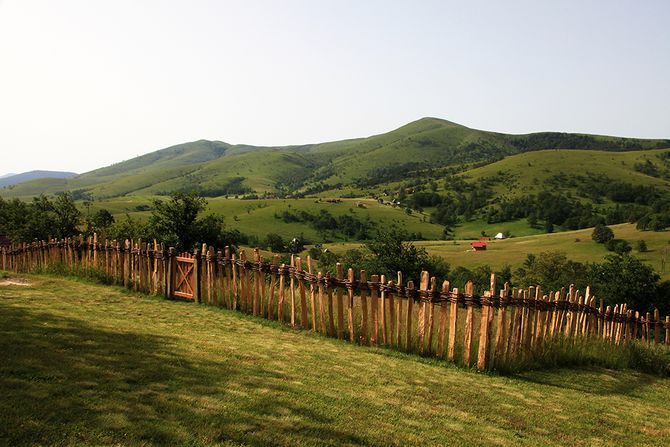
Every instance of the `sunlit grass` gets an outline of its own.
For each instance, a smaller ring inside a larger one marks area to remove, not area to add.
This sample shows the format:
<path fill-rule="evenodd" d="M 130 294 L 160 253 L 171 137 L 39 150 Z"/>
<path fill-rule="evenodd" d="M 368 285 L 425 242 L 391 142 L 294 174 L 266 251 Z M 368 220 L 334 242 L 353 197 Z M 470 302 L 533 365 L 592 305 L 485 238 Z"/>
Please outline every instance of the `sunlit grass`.
<path fill-rule="evenodd" d="M 56 444 L 189 445 L 664 445 L 670 443 L 670 381 L 645 374 L 598 369 L 531 372 L 509 377 L 473 373 L 444 363 L 380 349 L 364 348 L 303 332 L 298 333 L 276 324 L 211 307 L 134 295 L 121 289 L 38 276 L 28 276 L 31 286 L 0 287 L 0 445 Z"/>

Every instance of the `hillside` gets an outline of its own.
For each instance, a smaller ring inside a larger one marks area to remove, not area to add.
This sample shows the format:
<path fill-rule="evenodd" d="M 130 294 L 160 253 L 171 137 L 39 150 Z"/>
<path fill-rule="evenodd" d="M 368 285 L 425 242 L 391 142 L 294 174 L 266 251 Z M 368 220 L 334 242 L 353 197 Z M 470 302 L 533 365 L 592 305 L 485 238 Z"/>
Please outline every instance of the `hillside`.
<path fill-rule="evenodd" d="M 653 186 L 670 192 L 670 167 L 661 156 L 667 152 L 666 150 L 654 150 L 618 152 L 595 150 L 541 150 L 511 156 L 493 163 L 465 171 L 459 175 L 467 181 L 474 184 L 490 178 L 496 182 L 494 190 L 499 197 L 510 196 L 517 196 L 530 193 L 536 193 L 548 187 L 575 191 L 576 179 L 582 176 L 602 176 L 637 185 Z M 657 177 L 637 170 L 650 164 L 657 173 Z"/>
<path fill-rule="evenodd" d="M 594 368 L 528 372 L 510 377 L 475 373 L 445 363 L 381 349 L 365 348 L 287 328 L 235 312 L 190 303 L 138 296 L 117 288 L 31 275 L 24 286 L 0 285 L 0 394 L 0 443 L 8 445 L 278 445 L 327 446 L 344 445 L 397 446 L 489 445 L 514 446 L 589 445 L 667 445 L 670 441 L 669 380 L 635 372 Z"/>
<path fill-rule="evenodd" d="M 76 176 L 77 174 L 73 172 L 54 171 L 36 170 L 31 171 L 18 174 L 10 174 L 0 177 L 0 188 L 3 188 L 19 184 L 33 180 L 44 179 L 67 179 Z"/>
<path fill-rule="evenodd" d="M 164 194 L 172 191 L 198 189 L 209 197 L 248 193 L 290 195 L 328 191 L 330 195 L 358 195 L 382 189 L 399 180 L 425 175 L 426 170 L 438 174 L 447 168 L 475 164 L 487 164 L 515 154 L 546 149 L 568 149 L 597 150 L 614 152 L 647 150 L 670 147 L 670 140 L 648 140 L 548 132 L 525 135 L 509 135 L 473 129 L 448 121 L 435 118 L 424 118 L 387 133 L 364 138 L 307 145 L 279 147 L 258 147 L 203 140 L 177 145 L 86 173 L 62 182 L 28 182 L 2 193 L 3 197 L 29 197 L 38 191 L 50 194 L 70 190 L 79 196 L 86 195 L 99 199 L 134 194 Z"/>

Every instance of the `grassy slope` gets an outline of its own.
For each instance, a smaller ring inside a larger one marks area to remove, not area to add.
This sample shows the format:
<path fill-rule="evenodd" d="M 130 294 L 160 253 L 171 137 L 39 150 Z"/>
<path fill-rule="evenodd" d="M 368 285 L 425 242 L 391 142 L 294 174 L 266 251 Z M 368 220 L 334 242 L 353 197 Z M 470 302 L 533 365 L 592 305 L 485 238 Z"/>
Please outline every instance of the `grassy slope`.
<path fill-rule="evenodd" d="M 28 197 L 38 192 L 53 193 L 67 189 L 72 190 L 85 188 L 98 198 L 134 193 L 152 193 L 183 188 L 198 184 L 208 187 L 220 186 L 232 178 L 241 176 L 247 178 L 244 184 L 261 192 L 275 190 L 277 183 L 289 179 L 302 179 L 313 174 L 312 179 L 307 181 L 306 186 L 312 185 L 318 180 L 330 185 L 341 183 L 350 187 L 354 180 L 368 175 L 371 170 L 389 166 L 416 163 L 435 168 L 467 162 L 481 161 L 496 156 L 516 154 L 521 150 L 511 144 L 512 140 L 532 139 L 534 134 L 513 136 L 474 129 L 436 118 L 423 118 L 387 133 L 364 138 L 299 146 L 274 147 L 232 146 L 222 142 L 201 140 L 171 147 L 84 174 L 64 182 L 29 182 L 2 192 L 4 197 Z M 656 147 L 662 140 L 634 140 L 642 147 Z M 626 139 L 611 137 L 595 137 L 605 142 L 612 141 L 613 146 Z"/>
<path fill-rule="evenodd" d="M 274 217 L 275 213 L 280 213 L 285 210 L 294 211 L 304 210 L 317 214 L 321 209 L 325 209 L 335 216 L 351 214 L 362 220 L 370 219 L 381 226 L 386 227 L 395 224 L 410 232 L 421 233 L 426 237 L 435 239 L 441 237 L 443 230 L 441 226 L 423 222 L 424 215 L 415 214 L 408 216 L 403 210 L 386 205 L 381 205 L 373 199 L 342 199 L 342 203 L 316 203 L 315 199 L 246 200 L 218 198 L 209 199 L 209 211 L 224 215 L 227 227 L 238 229 L 244 233 L 264 238 L 270 232 L 278 233 L 286 238 L 292 238 L 302 233 L 313 242 L 323 242 L 325 236 L 304 223 L 286 223 Z M 149 215 L 149 212 L 135 212 L 136 205 L 150 205 L 155 196 L 133 196 L 112 199 L 94 203 L 91 208 L 91 212 L 104 207 L 121 219 L 125 213 L 141 219 Z M 355 203 L 364 203 L 366 208 L 358 208 Z"/>
<path fill-rule="evenodd" d="M 662 190 L 670 191 L 670 182 L 643 174 L 634 170 L 635 163 L 643 162 L 648 159 L 660 168 L 662 165 L 656 155 L 668 149 L 657 150 L 622 152 L 593 151 L 589 150 L 547 150 L 524 153 L 511 156 L 497 162 L 481 167 L 469 170 L 460 174 L 474 183 L 486 177 L 497 177 L 501 171 L 509 175 L 515 180 L 508 185 L 498 184 L 494 189 L 499 196 L 512 196 L 538 192 L 546 187 L 543 183 L 550 177 L 563 173 L 568 176 L 592 174 L 601 174 L 617 180 L 638 185 L 656 186 Z"/>
<path fill-rule="evenodd" d="M 498 269 L 507 264 L 513 267 L 519 266 L 526 258 L 529 253 L 538 254 L 545 251 L 561 251 L 566 253 L 569 259 L 582 262 L 601 262 L 609 252 L 602 244 L 595 243 L 591 238 L 592 228 L 574 231 L 517 237 L 499 241 L 490 241 L 486 251 L 474 252 L 470 250 L 470 240 L 442 241 L 417 241 L 416 245 L 426 248 L 428 253 L 441 256 L 453 266 L 461 266 L 469 268 L 485 265 Z M 651 265 L 665 279 L 670 279 L 670 265 L 666 265 L 665 270 L 662 270 L 662 259 L 664 255 L 670 264 L 670 232 L 637 231 L 634 224 L 611 225 L 616 238 L 628 240 L 635 247 L 636 240 L 645 240 L 650 251 L 644 253 L 632 252 L 635 256 Z M 327 246 L 337 254 L 361 244 L 344 244 L 340 243 Z"/>
<path fill-rule="evenodd" d="M 272 445 L 602 445 L 656 446 L 670 444 L 670 381 L 636 373 L 594 369 L 528 373 L 508 378 L 467 372 L 441 363 L 347 344 L 302 333 L 298 333 L 228 311 L 129 295 L 121 290 L 41 277 L 29 277 L 35 284 L 30 287 L 0 287 L 0 394 L 0 443 L 11 445 L 53 444 Z"/>

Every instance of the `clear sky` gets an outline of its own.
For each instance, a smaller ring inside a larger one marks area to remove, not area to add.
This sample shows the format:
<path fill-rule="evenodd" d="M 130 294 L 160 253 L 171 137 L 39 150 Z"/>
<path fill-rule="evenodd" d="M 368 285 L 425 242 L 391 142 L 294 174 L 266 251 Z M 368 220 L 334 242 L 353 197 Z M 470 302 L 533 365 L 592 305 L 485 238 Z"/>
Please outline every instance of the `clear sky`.
<path fill-rule="evenodd" d="M 0 0 L 0 174 L 38 169 L 86 171 L 175 144 L 202 138 L 259 145 L 283 145 L 342 139 L 386 132 L 423 116 L 435 116 L 476 128 L 513 133 L 550 130 L 670 139 L 670 1 L 450 1 L 284 0 L 280 1 Z"/>

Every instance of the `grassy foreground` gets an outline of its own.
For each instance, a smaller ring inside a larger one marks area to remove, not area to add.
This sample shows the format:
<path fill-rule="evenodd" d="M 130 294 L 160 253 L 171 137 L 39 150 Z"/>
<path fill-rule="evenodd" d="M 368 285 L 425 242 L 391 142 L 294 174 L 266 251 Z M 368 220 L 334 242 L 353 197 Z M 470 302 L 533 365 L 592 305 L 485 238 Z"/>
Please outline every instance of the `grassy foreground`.
<path fill-rule="evenodd" d="M 362 348 L 285 328 L 228 311 L 191 304 L 133 295 L 124 290 L 47 277 L 27 276 L 30 285 L 0 285 L 0 445 L 56 444 L 192 445 L 670 445 L 670 380 L 641 374 L 600 369 L 533 372 L 508 378 L 455 369 L 447 364 L 374 349 Z"/>

